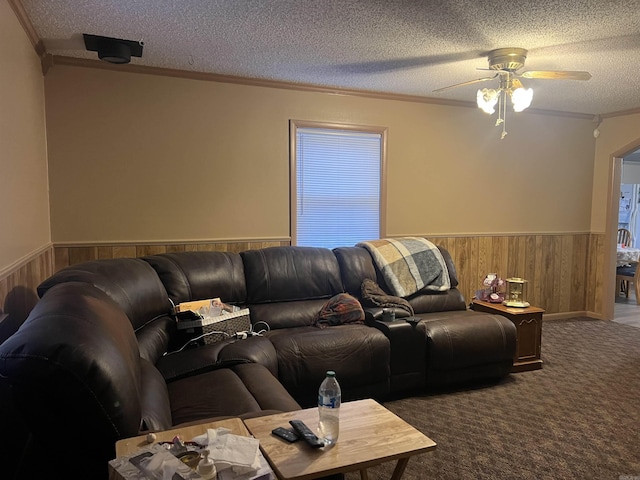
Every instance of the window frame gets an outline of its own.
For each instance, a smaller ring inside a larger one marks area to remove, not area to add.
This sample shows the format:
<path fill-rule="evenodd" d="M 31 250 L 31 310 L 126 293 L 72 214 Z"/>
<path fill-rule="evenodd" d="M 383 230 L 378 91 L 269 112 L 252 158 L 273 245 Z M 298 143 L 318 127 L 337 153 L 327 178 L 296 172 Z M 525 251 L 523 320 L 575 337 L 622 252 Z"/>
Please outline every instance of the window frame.
<path fill-rule="evenodd" d="M 387 196 L 386 192 L 387 176 L 387 134 L 388 130 L 386 127 L 348 124 L 310 121 L 295 120 L 290 120 L 289 137 L 290 135 L 290 146 L 289 150 L 290 158 L 290 231 L 289 233 L 291 245 L 297 245 L 297 130 L 300 128 L 311 128 L 350 131 L 375 134 L 379 134 L 381 138 L 380 151 L 379 222 L 379 238 L 386 236 L 386 214 Z M 372 239 L 362 239 L 363 241 Z"/>

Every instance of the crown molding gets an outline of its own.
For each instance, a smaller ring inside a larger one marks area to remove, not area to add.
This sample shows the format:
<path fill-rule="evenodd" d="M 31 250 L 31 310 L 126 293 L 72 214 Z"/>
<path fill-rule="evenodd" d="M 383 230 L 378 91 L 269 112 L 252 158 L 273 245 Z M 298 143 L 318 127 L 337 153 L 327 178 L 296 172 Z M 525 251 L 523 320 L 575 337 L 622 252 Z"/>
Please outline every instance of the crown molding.
<path fill-rule="evenodd" d="M 206 81 L 272 88 L 311 92 L 347 96 L 353 96 L 377 99 L 472 108 L 477 108 L 476 102 L 442 99 L 429 97 L 390 93 L 367 90 L 348 89 L 304 83 L 298 83 L 218 74 L 139 65 L 132 63 L 124 65 L 118 65 L 100 61 L 99 60 L 53 55 L 50 62 L 52 66 L 58 65 L 101 69 L 106 70 Z M 524 113 L 587 119 L 591 120 L 595 115 L 590 114 L 530 108 Z"/>
<path fill-rule="evenodd" d="M 602 114 L 599 116 L 603 119 L 608 118 L 612 118 L 620 116 L 624 116 L 636 114 L 640 113 L 640 108 L 632 108 L 634 109 L 622 110 L 624 111 L 611 112 L 606 114 Z"/>
<path fill-rule="evenodd" d="M 36 53 L 41 60 L 46 56 L 46 50 L 43 41 L 41 40 L 25 10 L 21 0 L 7 0 L 10 6 L 13 10 L 19 22 L 23 28 L 33 46 Z"/>

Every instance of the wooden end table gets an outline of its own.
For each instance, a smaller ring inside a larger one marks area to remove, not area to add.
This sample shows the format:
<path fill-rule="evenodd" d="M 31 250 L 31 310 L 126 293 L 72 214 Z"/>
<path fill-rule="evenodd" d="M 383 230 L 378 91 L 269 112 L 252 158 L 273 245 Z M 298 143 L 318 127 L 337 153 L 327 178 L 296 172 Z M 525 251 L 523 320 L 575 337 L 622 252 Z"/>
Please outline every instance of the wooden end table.
<path fill-rule="evenodd" d="M 541 369 L 543 362 L 541 358 L 541 345 L 542 317 L 544 310 L 540 308 L 531 306 L 526 308 L 508 307 L 500 303 L 491 303 L 474 299 L 470 307 L 475 311 L 501 315 L 507 318 L 516 326 L 517 332 L 517 347 L 513 365 L 511 372 L 517 372 Z"/>
<path fill-rule="evenodd" d="M 391 480 L 400 479 L 411 456 L 435 449 L 436 443 L 372 399 L 356 401 L 343 403 L 340 409 L 340 430 L 338 440 L 334 446 L 317 449 L 313 449 L 302 440 L 295 443 L 289 443 L 271 434 L 272 429 L 280 426 L 289 427 L 289 420 L 299 419 L 306 423 L 310 429 L 315 430 L 318 422 L 318 412 L 315 408 L 260 417 L 244 420 L 245 424 L 253 436 L 259 440 L 262 451 L 280 480 L 307 480 L 334 474 L 360 470 L 362 480 L 367 480 L 367 468 L 392 460 L 398 460 Z"/>

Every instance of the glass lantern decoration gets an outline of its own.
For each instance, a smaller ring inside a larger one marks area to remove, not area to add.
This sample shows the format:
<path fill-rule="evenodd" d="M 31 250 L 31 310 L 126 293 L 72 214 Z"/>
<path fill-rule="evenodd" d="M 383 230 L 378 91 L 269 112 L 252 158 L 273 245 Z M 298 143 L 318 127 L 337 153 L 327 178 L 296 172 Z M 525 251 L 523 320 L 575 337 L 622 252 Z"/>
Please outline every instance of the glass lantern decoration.
<path fill-rule="evenodd" d="M 524 308 L 531 306 L 526 300 L 527 293 L 526 288 L 528 281 L 522 278 L 516 277 L 506 279 L 507 286 L 505 299 L 502 303 L 506 306 Z"/>

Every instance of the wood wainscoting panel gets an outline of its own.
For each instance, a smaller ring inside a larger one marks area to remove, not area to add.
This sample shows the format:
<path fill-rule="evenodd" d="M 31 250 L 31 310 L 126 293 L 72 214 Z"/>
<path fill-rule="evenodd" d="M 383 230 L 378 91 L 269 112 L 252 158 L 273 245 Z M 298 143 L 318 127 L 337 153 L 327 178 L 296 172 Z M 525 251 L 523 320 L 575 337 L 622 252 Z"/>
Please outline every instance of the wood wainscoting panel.
<path fill-rule="evenodd" d="M 494 272 L 503 278 L 520 277 L 528 280 L 528 301 L 533 305 L 544 309 L 547 314 L 574 312 L 602 312 L 602 287 L 604 234 L 579 233 L 574 234 L 489 235 L 465 236 L 423 236 L 434 243 L 442 246 L 450 252 L 456 267 L 460 290 L 469 304 L 476 290 L 480 288 L 486 274 Z M 241 241 L 157 244 L 145 244 L 85 246 L 55 246 L 55 270 L 83 261 L 105 258 L 137 257 L 168 252 L 195 251 L 221 251 L 236 252 L 290 244 L 289 240 L 277 241 Z"/>
<path fill-rule="evenodd" d="M 587 254 L 588 264 L 588 269 L 586 295 L 585 304 L 586 302 L 588 311 L 603 313 L 603 287 L 605 252 L 605 234 L 592 234 L 589 240 L 589 245 Z"/>
<path fill-rule="evenodd" d="M 0 279 L 0 314 L 8 315 L 0 323 L 0 344 L 22 324 L 38 301 L 36 289 L 41 282 L 53 274 L 53 247 L 49 246 L 39 253 L 19 265 Z"/>
<path fill-rule="evenodd" d="M 54 247 L 55 257 L 54 267 L 57 272 L 65 267 L 86 261 L 115 258 L 133 258 L 159 254 L 189 251 L 203 251 L 240 252 L 253 249 L 258 249 L 276 246 L 290 245 L 290 241 L 240 241 L 185 243 L 157 244 L 129 244 L 86 246 L 81 245 L 65 246 L 58 246 Z"/>
<path fill-rule="evenodd" d="M 458 287 L 468 303 L 472 300 L 475 291 L 481 288 L 484 277 L 489 273 L 497 273 L 501 278 L 520 277 L 528 280 L 528 300 L 531 304 L 544 309 L 546 313 L 585 312 L 599 312 L 602 307 L 600 278 L 602 272 L 604 235 L 584 234 L 507 235 L 452 237 L 423 235 L 427 239 L 449 250 L 455 265 L 459 282 Z"/>

